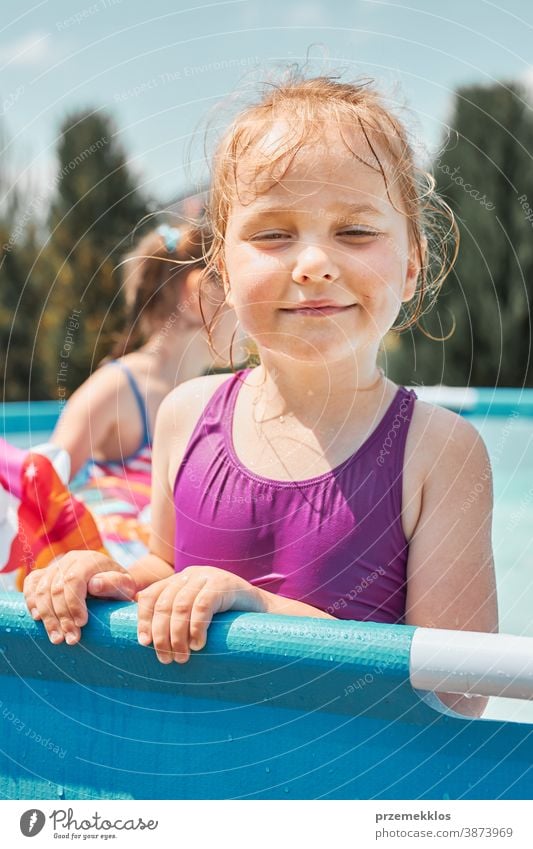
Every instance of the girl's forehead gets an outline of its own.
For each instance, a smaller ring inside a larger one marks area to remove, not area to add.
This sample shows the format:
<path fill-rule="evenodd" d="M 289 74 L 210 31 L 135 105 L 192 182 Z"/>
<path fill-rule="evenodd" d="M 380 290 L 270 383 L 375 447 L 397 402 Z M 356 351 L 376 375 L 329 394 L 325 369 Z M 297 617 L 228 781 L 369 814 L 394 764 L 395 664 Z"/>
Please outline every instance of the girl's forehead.
<path fill-rule="evenodd" d="M 344 146 L 339 146 L 338 150 L 310 145 L 299 150 L 292 160 L 280 166 L 278 175 L 272 167 L 256 168 L 244 176 L 237 175 L 236 195 L 232 207 L 242 212 L 277 206 L 281 208 L 304 208 L 308 205 L 328 207 L 332 205 L 337 206 L 373 205 L 383 212 L 391 205 L 385 181 L 381 172 L 369 164 L 360 161 Z"/>
<path fill-rule="evenodd" d="M 288 202 L 301 202 L 302 198 L 324 198 L 338 195 L 340 191 L 353 202 L 371 197 L 379 201 L 390 203 L 387 188 L 394 184 L 393 165 L 374 139 L 372 146 L 363 133 L 351 127 L 346 131 L 339 127 L 313 127 L 307 137 L 295 142 L 294 133 L 289 131 L 286 123 L 278 121 L 240 156 L 235 176 L 235 202 L 237 206 L 259 203 L 266 196 Z"/>

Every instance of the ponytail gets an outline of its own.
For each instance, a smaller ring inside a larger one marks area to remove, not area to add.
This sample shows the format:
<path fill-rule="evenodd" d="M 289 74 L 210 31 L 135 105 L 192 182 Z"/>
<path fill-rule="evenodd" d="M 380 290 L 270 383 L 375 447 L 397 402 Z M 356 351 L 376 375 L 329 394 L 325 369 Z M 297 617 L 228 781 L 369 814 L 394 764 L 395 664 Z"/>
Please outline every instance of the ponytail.
<path fill-rule="evenodd" d="M 115 342 L 110 353 L 112 359 L 118 358 L 136 349 L 167 320 L 176 309 L 182 295 L 184 279 L 192 268 L 205 268 L 205 255 L 210 247 L 210 236 L 206 227 L 201 223 L 184 224 L 178 228 L 163 224 L 143 237 L 133 251 L 125 257 L 123 264 L 124 276 L 123 283 L 127 307 L 127 312 L 124 330 Z"/>

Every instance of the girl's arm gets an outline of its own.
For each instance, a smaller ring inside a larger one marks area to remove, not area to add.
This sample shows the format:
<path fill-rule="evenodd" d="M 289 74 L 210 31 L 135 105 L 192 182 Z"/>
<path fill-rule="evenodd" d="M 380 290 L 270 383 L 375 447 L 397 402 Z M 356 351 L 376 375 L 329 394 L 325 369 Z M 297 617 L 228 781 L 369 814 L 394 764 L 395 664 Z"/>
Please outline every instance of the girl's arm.
<path fill-rule="evenodd" d="M 174 552 L 175 512 L 169 470 L 172 451 L 180 450 L 179 429 L 175 426 L 183 417 L 176 402 L 176 389 L 162 403 L 158 411 L 155 424 L 152 455 L 151 514 L 151 530 L 149 544 L 150 553 L 137 561 L 129 570 L 139 591 L 156 582 L 172 576 L 174 572 Z"/>
<path fill-rule="evenodd" d="M 157 413 L 154 431 L 152 459 L 151 506 L 151 530 L 149 544 L 149 553 L 136 561 L 128 570 L 128 574 L 133 580 L 137 593 L 157 582 L 166 579 L 174 575 L 174 550 L 175 516 L 172 488 L 172 475 L 176 473 L 170 468 L 180 464 L 188 440 L 196 422 L 194 416 L 197 411 L 188 409 L 185 400 L 189 387 L 176 387 L 162 402 Z M 89 581 L 88 590 L 93 596 L 107 597 L 112 588 L 112 576 L 96 575 Z"/>
<path fill-rule="evenodd" d="M 104 369 L 92 374 L 73 394 L 68 401 L 55 428 L 50 441 L 64 449 L 69 453 L 71 461 L 71 479 L 76 474 L 93 453 L 102 446 L 118 415 L 117 380 L 118 369 Z"/>
<path fill-rule="evenodd" d="M 491 539 L 492 513 L 492 479 L 489 459 L 483 442 L 477 431 L 465 420 L 446 411 L 436 409 L 431 415 L 431 426 L 426 423 L 424 439 L 415 450 L 419 452 L 427 446 L 429 462 L 422 490 L 422 507 L 410 542 L 407 576 L 406 624 L 443 629 L 489 632 L 498 632 L 497 601 Z M 480 716 L 488 700 L 482 697 L 468 698 L 450 694 L 438 694 L 442 701 L 454 710 L 470 716 Z"/>
<path fill-rule="evenodd" d="M 142 590 L 152 583 L 156 581 L 162 580 L 174 574 L 174 570 L 171 564 L 154 554 L 147 554 L 136 561 L 128 570 L 134 581 L 138 592 Z"/>
<path fill-rule="evenodd" d="M 285 615 L 311 617 L 323 619 L 335 619 L 337 618 L 324 611 L 306 603 L 283 597 L 262 589 L 257 588 L 262 612 Z"/>

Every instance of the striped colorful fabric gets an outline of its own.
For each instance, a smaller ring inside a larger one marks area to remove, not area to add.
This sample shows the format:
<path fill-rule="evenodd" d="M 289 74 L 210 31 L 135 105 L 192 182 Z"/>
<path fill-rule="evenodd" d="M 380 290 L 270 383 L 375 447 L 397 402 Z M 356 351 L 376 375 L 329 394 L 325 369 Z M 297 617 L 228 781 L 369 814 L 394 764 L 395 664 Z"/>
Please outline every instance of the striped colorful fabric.
<path fill-rule="evenodd" d="M 123 566 L 127 567 L 140 557 L 147 553 L 150 528 L 151 462 L 151 448 L 147 446 L 123 462 L 103 463 L 91 461 L 71 483 L 71 491 L 89 507 L 94 517 L 104 544 L 112 557 Z"/>

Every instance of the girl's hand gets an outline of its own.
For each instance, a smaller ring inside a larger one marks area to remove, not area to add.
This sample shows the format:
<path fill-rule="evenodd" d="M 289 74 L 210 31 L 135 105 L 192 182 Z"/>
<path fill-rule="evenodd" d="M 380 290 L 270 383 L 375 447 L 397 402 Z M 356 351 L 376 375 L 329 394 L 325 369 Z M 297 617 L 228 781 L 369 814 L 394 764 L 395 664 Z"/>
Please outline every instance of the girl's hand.
<path fill-rule="evenodd" d="M 68 553 L 46 568 L 32 571 L 24 580 L 23 593 L 33 619 L 42 621 L 52 643 L 58 644 L 65 640 L 70 645 L 77 643 L 82 635 L 80 630 L 88 621 L 86 598 L 88 593 L 101 597 L 129 600 L 133 600 L 137 591 L 135 582 L 126 569 L 103 554 L 91 551 L 74 551 Z"/>
<path fill-rule="evenodd" d="M 191 566 L 170 577 L 155 583 L 138 593 L 138 640 L 144 646 L 153 642 L 158 659 L 163 663 L 170 663 L 174 660 L 179 663 L 185 663 L 189 657 L 190 650 L 201 650 L 206 643 L 207 629 L 215 613 L 236 609 L 264 613 L 265 606 L 261 591 L 243 579 L 227 571 L 215 567 Z"/>

